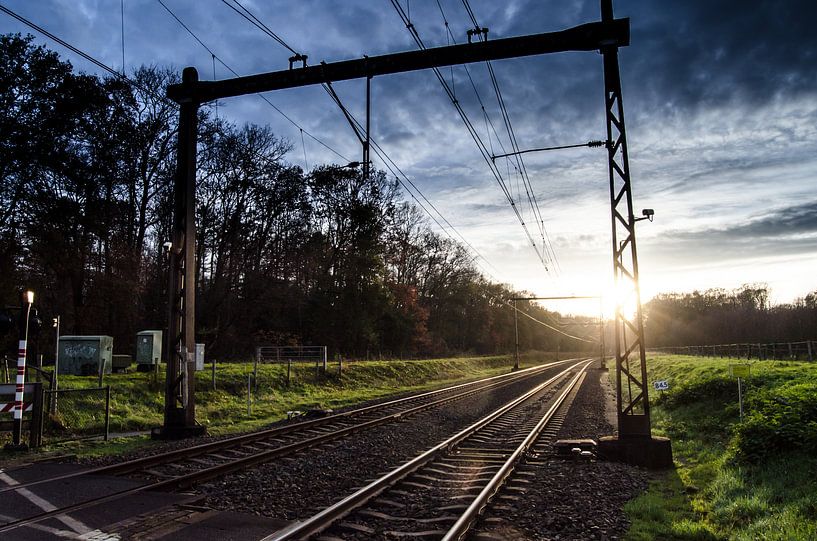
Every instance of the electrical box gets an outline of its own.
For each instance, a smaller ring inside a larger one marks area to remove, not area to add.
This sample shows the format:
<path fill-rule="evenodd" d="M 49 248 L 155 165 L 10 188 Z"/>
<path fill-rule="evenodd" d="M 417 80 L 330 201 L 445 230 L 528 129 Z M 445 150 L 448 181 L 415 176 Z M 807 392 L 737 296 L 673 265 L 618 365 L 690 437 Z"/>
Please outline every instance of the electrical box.
<path fill-rule="evenodd" d="M 201 343 L 195 343 L 195 366 L 196 371 L 202 371 L 204 368 L 204 362 L 205 344 Z"/>
<path fill-rule="evenodd" d="M 137 333 L 136 356 L 136 361 L 138 365 L 154 365 L 160 363 L 162 356 L 162 330 L 146 330 Z"/>
<path fill-rule="evenodd" d="M 113 338 L 109 336 L 61 336 L 59 340 L 58 353 L 59 374 L 80 375 L 99 375 L 100 369 L 106 374 L 111 374 L 112 360 Z"/>
<path fill-rule="evenodd" d="M 113 354 L 112 357 L 112 368 L 113 372 L 127 372 L 130 367 L 132 363 L 132 356 L 125 354 Z"/>

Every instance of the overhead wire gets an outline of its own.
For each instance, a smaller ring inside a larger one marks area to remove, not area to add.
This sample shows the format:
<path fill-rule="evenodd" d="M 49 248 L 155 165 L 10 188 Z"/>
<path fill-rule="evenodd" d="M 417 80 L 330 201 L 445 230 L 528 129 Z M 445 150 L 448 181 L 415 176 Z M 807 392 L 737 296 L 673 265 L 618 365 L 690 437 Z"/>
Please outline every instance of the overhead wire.
<path fill-rule="evenodd" d="M 519 147 L 511 119 L 497 78 L 491 61 L 485 61 L 487 68 L 510 143 L 515 153 L 515 158 L 520 169 L 526 194 L 532 213 L 537 221 L 544 248 L 549 254 L 550 261 L 555 264 L 557 269 L 560 270 L 557 258 L 549 239 L 539 205 L 523 159 L 519 152 Z M 476 30 L 487 30 L 480 27 L 468 0 L 461 1 L 474 27 L 475 32 L 482 41 L 486 40 L 487 36 L 482 32 Z"/>
<path fill-rule="evenodd" d="M 347 162 L 351 161 L 345 156 L 312 134 L 291 118 L 282 110 L 271 102 L 267 97 L 260 93 L 256 93 L 257 97 L 258 96 L 290 123 L 325 148 Z M 236 77 L 240 77 L 240 75 L 228 65 L 205 44 L 162 0 L 156 0 L 190 35 L 222 65 Z"/>
<path fill-rule="evenodd" d="M 304 172 L 307 172 L 309 169 L 307 158 L 305 143 L 304 138 L 304 133 L 302 128 L 300 131 L 302 146 L 302 148 L 304 156 Z"/>
<path fill-rule="evenodd" d="M 294 55 L 299 55 L 300 53 L 294 49 L 264 23 L 237 0 L 234 0 L 236 7 L 226 0 L 221 1 L 252 24 L 260 29 L 269 36 Z"/>
<path fill-rule="evenodd" d="M 371 148 L 400 184 L 418 205 L 434 222 L 440 229 L 444 233 L 454 240 L 454 236 L 447 230 L 449 229 L 476 255 L 471 259 L 488 275 L 495 281 L 500 282 L 476 260 L 480 259 L 499 273 L 497 268 L 477 250 L 425 195 L 384 150 L 369 134 L 368 137 Z M 304 59 L 307 57 L 296 50 L 270 28 L 238 0 L 222 0 L 223 3 L 295 55 Z M 329 82 L 321 85 L 333 101 L 337 105 L 352 128 L 357 138 L 363 143 L 365 130 L 363 126 L 345 106 Z M 429 207 L 435 212 L 430 212 Z"/>
<path fill-rule="evenodd" d="M 120 0 L 121 24 L 121 32 L 122 66 L 122 74 L 124 75 L 126 74 L 125 59 L 125 46 L 124 23 L 124 0 Z"/>
<path fill-rule="evenodd" d="M 161 101 L 168 103 L 173 103 L 166 96 L 158 94 L 153 90 L 143 86 L 136 81 L 130 78 L 87 53 L 76 47 L 40 26 L 0 4 L 0 11 L 14 18 L 26 26 L 43 35 L 106 72 L 115 78 L 146 94 L 151 95 Z"/>
<path fill-rule="evenodd" d="M 504 145 L 490 117 L 487 113 L 483 100 L 470 71 L 468 65 L 461 65 L 465 72 L 485 118 L 490 126 L 493 133 L 504 154 L 506 151 Z M 447 42 L 457 45 L 458 43 L 451 29 L 445 13 L 439 0 L 435 0 L 442 17 L 447 34 Z M 455 96 L 453 82 L 453 70 L 454 66 L 451 66 L 452 86 L 452 92 Z M 518 170 L 518 167 L 512 163 L 514 169 Z M 510 163 L 510 160 L 506 160 Z"/>
<path fill-rule="evenodd" d="M 577 340 L 588 343 L 598 343 L 598 340 L 592 340 L 572 335 L 563 331 L 540 320 L 521 310 L 512 303 L 506 300 L 505 303 L 514 309 L 517 313 L 521 314 L 530 319 L 543 326 L 569 338 Z"/>
<path fill-rule="evenodd" d="M 434 67 L 432 70 L 457 111 L 488 167 L 506 198 L 523 229 L 531 245 L 545 269 L 549 272 L 548 264 L 545 260 L 544 252 L 539 249 L 529 230 L 527 225 L 500 171 L 490 159 L 490 152 L 465 111 L 448 85 L 439 68 Z M 395 9 L 417 45 L 421 50 L 427 49 L 414 25 L 409 19 L 405 11 L 397 0 L 390 0 Z"/>

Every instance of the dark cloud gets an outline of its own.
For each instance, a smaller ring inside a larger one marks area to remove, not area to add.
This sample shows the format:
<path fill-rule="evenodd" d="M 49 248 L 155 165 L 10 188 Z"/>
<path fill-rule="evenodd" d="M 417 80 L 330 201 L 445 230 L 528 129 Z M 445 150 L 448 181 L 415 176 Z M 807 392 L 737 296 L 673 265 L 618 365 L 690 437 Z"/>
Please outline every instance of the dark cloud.
<path fill-rule="evenodd" d="M 757 105 L 779 97 L 815 92 L 817 88 L 817 34 L 813 26 L 817 18 L 817 2 L 806 0 L 746 2 L 742 0 L 688 1 L 622 0 L 614 3 L 616 16 L 631 18 L 631 46 L 621 50 L 621 63 L 626 97 L 642 111 L 646 109 L 663 114 L 685 114 L 690 111 L 732 103 Z M 564 112 L 567 101 L 575 113 L 584 110 L 589 98 L 598 93 L 598 70 L 583 69 L 590 59 L 558 54 L 547 73 L 520 73 L 520 88 L 542 86 L 558 99 L 563 108 L 555 109 L 540 102 L 540 114 L 547 115 L 555 110 Z M 599 19 L 599 2 L 595 0 L 556 3 L 529 0 L 519 10 L 520 15 L 509 24 L 508 32 L 514 35 L 556 30 Z M 572 74 L 567 78 L 557 76 L 565 73 Z"/>
<path fill-rule="evenodd" d="M 808 234 L 817 232 L 817 200 L 805 204 L 778 209 L 760 218 L 752 220 L 748 223 L 735 226 L 715 232 L 711 231 L 706 234 L 717 234 L 725 238 L 756 238 L 760 237 L 771 238 Z"/>
<path fill-rule="evenodd" d="M 662 257 L 695 261 L 704 259 L 717 260 L 787 255 L 812 255 L 817 249 L 817 200 L 803 204 L 775 209 L 745 222 L 722 228 L 711 228 L 695 231 L 683 230 L 669 231 L 657 237 L 646 239 L 641 243 L 649 246 L 649 254 Z"/>
<path fill-rule="evenodd" d="M 813 25 L 817 18 L 817 3 L 812 0 L 764 1 L 721 0 L 717 1 L 681 1 L 661 2 L 641 1 L 619 2 L 618 14 L 632 18 L 632 51 L 622 53 L 632 81 L 638 81 L 637 86 L 629 85 L 641 100 L 649 100 L 653 106 L 691 108 L 702 108 L 733 102 L 756 104 L 767 102 L 777 96 L 813 92 L 817 86 L 817 37 Z"/>
<path fill-rule="evenodd" d="M 817 176 L 817 68 L 817 0 L 756 1 L 720 0 L 614 0 L 616 16 L 631 18 L 632 42 L 620 54 L 636 202 L 689 220 L 664 234 L 658 220 L 639 240 L 648 259 L 653 253 L 672 266 L 681 261 L 747 260 L 769 254 L 805 254 L 817 251 L 817 202 L 781 208 L 804 194 Z M 458 115 L 431 71 L 376 78 L 372 84 L 373 137 L 448 218 L 475 226 L 491 222 L 491 233 L 533 257 L 519 224 Z M 601 56 L 594 51 L 495 61 L 494 66 L 520 148 L 578 143 L 605 137 Z M 305 0 L 290 1 L 244 3 L 294 48 L 309 55 L 310 64 L 416 49 L 415 43 L 389 2 Z M 564 233 L 558 222 L 573 209 L 602 208 L 608 197 L 605 151 L 576 149 L 526 155 L 524 159 L 546 224 L 564 254 L 602 244 L 610 223 L 588 219 Z M 287 68 L 290 53 L 220 3 L 164 0 L 215 53 L 243 75 Z M 121 63 L 119 4 L 92 0 L 8 0 L 3 3 L 117 69 Z M 131 67 L 146 64 L 197 66 L 202 80 L 213 77 L 212 57 L 155 2 L 125 2 L 126 63 Z M 599 19 L 599 0 L 470 0 L 480 24 L 490 28 L 490 39 L 558 30 Z M 351 160 L 359 159 L 362 147 L 339 110 L 318 86 L 268 93 L 267 97 L 290 118 Z M 442 70 L 474 125 L 494 154 L 501 150 L 494 128 L 506 149 L 510 146 L 485 64 Z M 240 125 L 247 121 L 265 124 L 295 145 L 289 157 L 296 164 L 340 163 L 339 157 L 302 133 L 255 95 L 222 101 L 219 114 Z M 411 2 L 411 19 L 428 47 L 449 44 L 437 2 Z M 361 80 L 334 84 L 348 109 L 363 122 L 366 88 Z M 455 39 L 462 44 L 471 25 L 460 0 L 440 0 Z M 524 192 L 505 162 L 501 167 L 530 224 Z M 11 19 L 0 17 L 0 32 L 27 31 Z M 95 67 L 48 42 L 81 69 L 93 71 Z M 478 245 L 485 231 L 463 228 L 464 236 Z M 501 265 L 504 252 L 492 244 L 485 252 Z M 231 76 L 225 68 L 216 64 L 217 79 Z M 707 230 L 693 229 L 700 223 L 711 224 Z"/>

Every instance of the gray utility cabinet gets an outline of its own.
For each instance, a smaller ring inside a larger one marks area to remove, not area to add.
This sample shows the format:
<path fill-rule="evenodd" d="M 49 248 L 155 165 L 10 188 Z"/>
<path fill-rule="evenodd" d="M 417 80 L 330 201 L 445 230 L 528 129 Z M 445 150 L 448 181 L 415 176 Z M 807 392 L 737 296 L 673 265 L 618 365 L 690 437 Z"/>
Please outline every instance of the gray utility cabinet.
<path fill-rule="evenodd" d="M 59 374 L 82 375 L 99 375 L 101 365 L 103 373 L 110 374 L 112 365 L 113 338 L 109 336 L 60 336 L 59 341 L 58 354 Z"/>
<path fill-rule="evenodd" d="M 152 365 L 157 364 L 161 361 L 162 355 L 162 330 L 147 330 L 137 333 L 136 358 L 137 365 Z"/>
<path fill-rule="evenodd" d="M 204 368 L 204 364 L 205 344 L 201 343 L 195 343 L 195 354 L 194 358 L 195 362 L 195 367 L 196 371 L 202 371 Z"/>

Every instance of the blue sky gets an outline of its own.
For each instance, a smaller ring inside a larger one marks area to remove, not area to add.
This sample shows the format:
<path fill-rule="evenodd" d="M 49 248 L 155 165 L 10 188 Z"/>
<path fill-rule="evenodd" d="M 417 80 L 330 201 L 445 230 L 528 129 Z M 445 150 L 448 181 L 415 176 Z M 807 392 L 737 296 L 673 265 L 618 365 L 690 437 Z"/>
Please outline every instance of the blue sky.
<path fill-rule="evenodd" d="M 817 241 L 817 83 L 817 3 L 811 1 L 621 0 L 614 2 L 616 17 L 631 17 L 632 44 L 619 52 L 636 208 L 655 208 L 655 221 L 639 223 L 638 238 L 644 300 L 657 293 L 719 287 L 731 289 L 752 282 L 768 282 L 775 302 L 787 302 L 816 289 Z M 446 95 L 430 71 L 376 78 L 372 84 L 373 138 L 486 260 L 480 264 L 497 280 L 540 295 L 594 295 L 609 288 L 611 272 L 609 206 L 605 152 L 586 148 L 526 155 L 525 162 L 558 263 L 546 272 Z M 600 55 L 588 52 L 494 62 L 494 67 L 520 148 L 581 143 L 605 137 Z M 297 51 L 308 54 L 312 64 L 417 48 L 389 0 L 282 1 L 239 0 Z M 286 69 L 291 53 L 244 20 L 220 0 L 162 0 L 220 59 L 241 75 Z M 118 70 L 122 68 L 122 25 L 120 0 L 1 0 L 3 4 Z M 213 79 L 212 56 L 177 24 L 157 0 L 124 0 L 125 67 L 128 72 L 143 64 L 198 67 L 201 79 Z M 469 3 L 479 23 L 495 38 L 558 30 L 598 19 L 598 1 L 473 0 Z M 292 120 L 350 160 L 359 160 L 360 146 L 338 109 L 320 88 L 302 88 L 266 94 Z M 218 114 L 239 124 L 250 121 L 267 125 L 294 145 L 288 160 L 300 165 L 343 161 L 307 136 L 302 146 L 300 130 L 255 95 L 220 102 Z M 485 64 L 468 66 L 480 96 L 476 97 L 463 67 L 443 71 L 487 144 L 509 147 Z M 400 1 L 427 46 L 447 45 L 444 22 L 436 0 Z M 461 0 L 439 0 L 455 38 L 463 43 L 470 22 Z M 334 85 L 348 107 L 361 122 L 364 117 L 364 82 L 352 81 Z M 99 69 L 35 33 L 36 41 L 52 47 L 79 70 L 94 73 Z M 512 169 L 507 181 L 528 223 L 533 219 Z M 0 32 L 27 32 L 28 28 L 0 13 Z M 594 311 L 594 306 L 551 305 L 563 311 Z M 498 141 L 486 126 L 479 99 L 500 136 Z M 215 78 L 229 77 L 227 69 L 217 62 Z"/>

